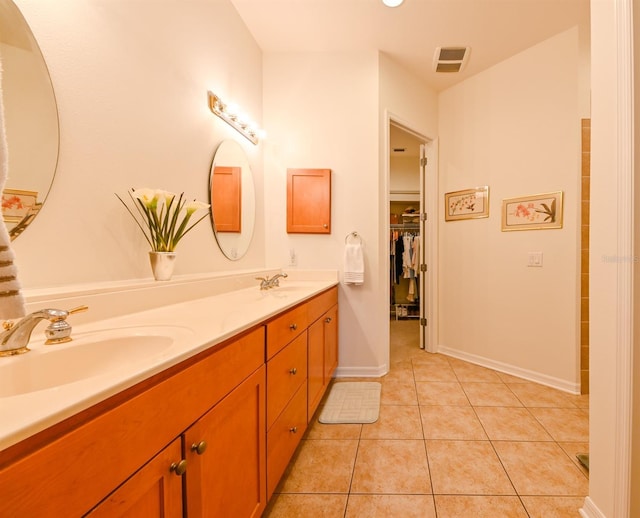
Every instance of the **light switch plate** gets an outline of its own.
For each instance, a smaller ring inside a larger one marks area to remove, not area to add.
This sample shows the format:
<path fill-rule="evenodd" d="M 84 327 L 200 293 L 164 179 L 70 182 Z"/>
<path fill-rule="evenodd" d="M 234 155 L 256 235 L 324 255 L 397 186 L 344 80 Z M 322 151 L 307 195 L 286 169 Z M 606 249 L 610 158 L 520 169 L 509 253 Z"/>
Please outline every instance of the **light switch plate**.
<path fill-rule="evenodd" d="M 543 253 L 541 252 L 529 252 L 528 255 L 528 259 L 527 266 L 530 267 L 542 267 L 543 265 Z"/>

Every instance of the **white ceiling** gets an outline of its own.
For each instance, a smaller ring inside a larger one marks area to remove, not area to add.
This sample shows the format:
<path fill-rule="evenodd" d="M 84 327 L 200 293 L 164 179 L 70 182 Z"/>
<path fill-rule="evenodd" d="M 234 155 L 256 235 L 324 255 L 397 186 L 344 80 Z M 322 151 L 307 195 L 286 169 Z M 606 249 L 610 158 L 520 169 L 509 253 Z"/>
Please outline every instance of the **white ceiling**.
<path fill-rule="evenodd" d="M 380 0 L 230 0 L 264 52 L 357 51 L 376 49 L 385 53 L 422 79 L 436 91 L 440 91 L 572 26 L 588 22 L 589 0 L 405 0 L 404 4 L 396 8 L 385 7 Z M 471 46 L 470 58 L 464 70 L 459 73 L 435 73 L 432 68 L 435 49 L 440 46 Z"/>

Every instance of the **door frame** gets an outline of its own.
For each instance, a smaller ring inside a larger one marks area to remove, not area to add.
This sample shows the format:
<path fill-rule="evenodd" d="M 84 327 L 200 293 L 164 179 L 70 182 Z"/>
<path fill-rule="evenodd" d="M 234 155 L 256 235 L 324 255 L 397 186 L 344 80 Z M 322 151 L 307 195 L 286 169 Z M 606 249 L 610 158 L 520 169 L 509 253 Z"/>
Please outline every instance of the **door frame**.
<path fill-rule="evenodd" d="M 431 138 L 414 129 L 411 124 L 394 114 L 387 111 L 385 129 L 385 171 L 383 201 L 384 199 L 384 231 L 388 239 L 390 228 L 390 177 L 391 173 L 390 158 L 390 127 L 393 125 L 413 135 L 424 144 L 427 161 L 425 178 L 421 180 L 421 211 L 427 212 L 427 219 L 424 223 L 424 232 L 421 232 L 421 245 L 428 271 L 422 276 L 421 285 L 429 287 L 421 292 L 421 316 L 427 317 L 427 326 L 419 328 L 424 335 L 423 341 L 426 351 L 434 353 L 438 351 L 438 314 L 437 310 L 438 292 L 438 182 L 438 138 Z M 386 246 L 385 258 L 386 272 L 390 271 L 390 257 Z M 385 285 L 385 302 L 389 302 L 390 294 L 390 289 L 388 281 Z M 422 176 L 422 167 L 419 174 Z M 427 240 L 426 235 L 431 236 Z"/>

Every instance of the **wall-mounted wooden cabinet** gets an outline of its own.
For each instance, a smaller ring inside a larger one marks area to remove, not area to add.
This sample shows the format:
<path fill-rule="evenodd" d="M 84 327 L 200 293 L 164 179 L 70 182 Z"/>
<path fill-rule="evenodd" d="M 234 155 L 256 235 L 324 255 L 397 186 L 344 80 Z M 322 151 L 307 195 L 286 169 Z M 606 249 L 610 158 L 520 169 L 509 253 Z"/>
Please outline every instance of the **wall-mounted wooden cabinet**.
<path fill-rule="evenodd" d="M 287 233 L 304 233 L 331 234 L 331 169 L 287 169 Z"/>

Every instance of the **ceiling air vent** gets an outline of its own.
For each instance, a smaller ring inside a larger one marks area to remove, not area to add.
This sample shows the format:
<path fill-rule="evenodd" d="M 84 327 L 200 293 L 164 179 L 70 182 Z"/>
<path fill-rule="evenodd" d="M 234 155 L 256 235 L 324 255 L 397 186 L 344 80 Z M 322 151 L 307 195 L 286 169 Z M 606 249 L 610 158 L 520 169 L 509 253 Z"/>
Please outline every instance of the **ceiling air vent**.
<path fill-rule="evenodd" d="M 451 73 L 460 72 L 466 64 L 471 50 L 470 47 L 437 47 L 434 56 L 434 70 L 437 72 Z"/>

